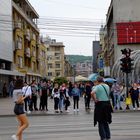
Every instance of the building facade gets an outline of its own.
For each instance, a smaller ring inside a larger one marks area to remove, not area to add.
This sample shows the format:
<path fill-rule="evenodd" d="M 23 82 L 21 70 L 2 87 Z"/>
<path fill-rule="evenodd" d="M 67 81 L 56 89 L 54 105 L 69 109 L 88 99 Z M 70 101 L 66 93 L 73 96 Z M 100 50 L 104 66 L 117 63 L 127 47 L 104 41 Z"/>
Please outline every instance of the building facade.
<path fill-rule="evenodd" d="M 62 42 L 55 42 L 57 41 L 53 39 L 48 41 L 47 39 L 46 42 L 44 38 L 44 43 L 46 44 L 47 48 L 47 55 L 46 53 L 47 59 L 47 75 L 48 79 L 54 80 L 53 79 L 56 77 L 64 77 L 65 75 L 65 69 L 64 71 L 65 65 L 64 67 L 65 63 L 65 59 L 64 48 L 65 47 Z"/>
<path fill-rule="evenodd" d="M 93 49 L 92 60 L 92 64 L 93 68 L 91 69 L 93 69 L 93 73 L 97 73 L 99 68 L 99 62 L 98 64 L 99 60 L 98 62 L 98 56 L 101 51 L 101 49 L 99 41 L 93 41 Z"/>
<path fill-rule="evenodd" d="M 92 61 L 88 61 L 88 60 L 84 62 L 79 62 L 75 64 L 75 76 L 81 75 L 85 77 L 88 77 L 91 73 L 92 75 Z"/>
<path fill-rule="evenodd" d="M 7 83 L 7 88 L 10 81 L 12 79 L 20 76 L 29 83 L 33 80 L 39 81 L 42 77 L 46 77 L 47 71 L 46 62 L 47 64 L 46 56 L 46 52 L 47 50 L 45 44 L 41 41 L 40 37 L 40 33 L 38 28 L 37 25 L 37 21 L 39 17 L 39 16 L 28 0 L 16 1 L 18 0 L 2 0 L 1 3 L 0 13 L 1 17 L 0 36 L 0 93 L 2 93 L 2 87 L 4 83 Z"/>
<path fill-rule="evenodd" d="M 106 61 L 106 67 L 110 66 L 109 67 L 111 68 L 109 68 L 111 72 L 110 75 L 113 76 L 112 73 L 114 73 L 114 65 L 117 59 L 121 58 L 122 55 L 121 50 L 125 48 L 128 48 L 134 50 L 132 51 L 136 51 L 140 50 L 140 39 L 139 41 L 140 33 L 139 35 L 140 23 L 139 21 L 140 17 L 140 13 L 139 15 L 140 9 L 139 10 L 140 1 L 138 0 L 132 0 L 134 1 L 128 0 L 112 0 L 109 7 L 107 14 L 106 20 L 106 24 L 104 27 L 104 38 L 105 40 L 103 45 L 105 49 L 104 53 L 104 57 L 106 58 L 105 55 L 109 58 L 104 60 Z M 115 70 L 117 74 L 118 72 L 120 70 L 118 66 L 118 69 Z"/>

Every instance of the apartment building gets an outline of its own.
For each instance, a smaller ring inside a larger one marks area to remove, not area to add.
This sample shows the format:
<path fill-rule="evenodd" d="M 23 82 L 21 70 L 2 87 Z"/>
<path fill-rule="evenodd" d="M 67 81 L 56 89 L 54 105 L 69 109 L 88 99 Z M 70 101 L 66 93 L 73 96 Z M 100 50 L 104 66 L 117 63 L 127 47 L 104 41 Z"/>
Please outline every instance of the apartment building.
<path fill-rule="evenodd" d="M 31 5 L 28 0 L 16 1 L 18 0 L 13 0 L 12 3 L 12 9 L 13 29 L 13 42 L 14 46 L 13 61 L 14 62 L 13 67 L 18 71 L 26 75 L 25 76 L 26 81 L 30 82 L 33 80 L 37 80 L 38 82 L 40 78 L 45 75 L 46 69 L 44 72 L 44 67 L 41 66 L 46 66 L 45 63 L 45 57 L 46 59 L 45 50 L 46 52 L 45 47 L 41 41 L 40 40 L 39 34 L 39 30 L 37 26 L 37 21 L 39 17 L 39 16 L 35 10 Z"/>
<path fill-rule="evenodd" d="M 53 39 L 49 40 L 50 41 L 44 39 L 44 43 L 46 44 L 47 48 L 47 75 L 48 79 L 52 79 L 52 80 L 56 77 L 63 77 L 65 76 L 65 72 L 64 67 L 65 69 L 64 63 L 65 65 L 65 60 L 64 47 L 65 47 L 62 42 L 55 42 L 57 41 Z"/>

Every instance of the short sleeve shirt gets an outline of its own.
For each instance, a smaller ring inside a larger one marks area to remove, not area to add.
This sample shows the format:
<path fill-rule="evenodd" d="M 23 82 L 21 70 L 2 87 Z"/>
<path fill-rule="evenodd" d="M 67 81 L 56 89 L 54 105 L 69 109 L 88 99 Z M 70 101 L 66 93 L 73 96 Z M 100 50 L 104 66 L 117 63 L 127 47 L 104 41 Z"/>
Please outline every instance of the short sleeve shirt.
<path fill-rule="evenodd" d="M 95 92 L 97 100 L 102 101 L 108 101 L 109 100 L 109 96 L 108 98 L 110 91 L 109 86 L 106 84 L 104 84 L 100 85 L 102 84 L 95 86 L 92 88 L 93 93 L 94 92 Z M 106 88 L 106 92 L 105 90 Z M 108 94 L 108 96 L 106 95 Z M 104 87 L 103 88 L 103 86 L 104 86 Z M 105 88 L 105 89 L 104 90 L 104 88 Z M 107 91 L 107 94 L 106 93 Z"/>

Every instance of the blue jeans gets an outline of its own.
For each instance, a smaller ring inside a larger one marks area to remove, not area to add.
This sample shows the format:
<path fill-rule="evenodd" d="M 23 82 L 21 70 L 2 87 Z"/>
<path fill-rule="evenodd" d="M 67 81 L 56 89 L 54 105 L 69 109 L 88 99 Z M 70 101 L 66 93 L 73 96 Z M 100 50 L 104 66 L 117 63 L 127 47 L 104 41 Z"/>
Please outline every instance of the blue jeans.
<path fill-rule="evenodd" d="M 114 101 L 115 105 L 114 108 L 118 108 L 118 110 L 121 106 L 121 104 L 120 97 L 122 96 L 115 94 L 114 97 Z"/>
<path fill-rule="evenodd" d="M 59 100 L 59 107 L 60 111 L 63 111 L 64 105 L 64 99 L 63 98 Z"/>
<path fill-rule="evenodd" d="M 101 140 L 110 139 L 111 137 L 109 125 L 107 122 L 102 122 L 104 123 L 98 122 L 98 127 L 99 133 Z"/>

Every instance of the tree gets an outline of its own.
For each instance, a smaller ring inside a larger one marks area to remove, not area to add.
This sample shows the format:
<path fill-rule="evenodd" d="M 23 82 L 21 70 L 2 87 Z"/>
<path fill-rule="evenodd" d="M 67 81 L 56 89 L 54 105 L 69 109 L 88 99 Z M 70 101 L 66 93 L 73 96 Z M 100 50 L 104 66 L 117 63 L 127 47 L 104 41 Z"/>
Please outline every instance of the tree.
<path fill-rule="evenodd" d="M 67 79 L 64 77 L 57 77 L 54 79 L 54 83 L 59 83 L 57 84 L 62 85 L 64 83 L 68 84 L 66 83 L 68 82 Z"/>

